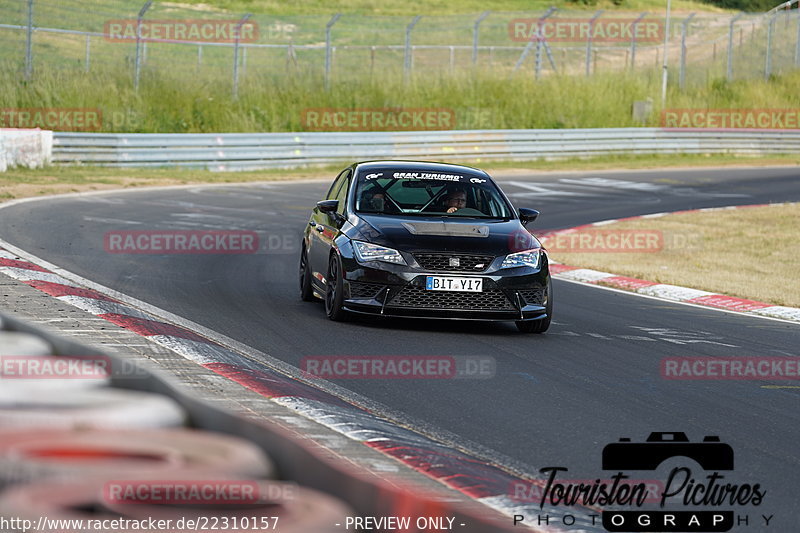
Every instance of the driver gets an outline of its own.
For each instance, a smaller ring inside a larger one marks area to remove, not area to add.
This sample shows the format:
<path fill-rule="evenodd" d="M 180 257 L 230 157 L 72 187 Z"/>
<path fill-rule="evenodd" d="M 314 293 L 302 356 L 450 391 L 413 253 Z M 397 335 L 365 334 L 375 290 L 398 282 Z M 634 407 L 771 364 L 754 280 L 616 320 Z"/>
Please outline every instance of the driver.
<path fill-rule="evenodd" d="M 386 202 L 385 193 L 380 189 L 375 186 L 364 193 L 362 197 L 362 209 L 375 212 L 383 212 L 386 206 Z"/>
<path fill-rule="evenodd" d="M 467 194 L 465 189 L 461 188 L 454 188 L 449 190 L 444 199 L 444 204 L 447 213 L 453 213 L 459 209 L 466 207 L 467 199 Z"/>

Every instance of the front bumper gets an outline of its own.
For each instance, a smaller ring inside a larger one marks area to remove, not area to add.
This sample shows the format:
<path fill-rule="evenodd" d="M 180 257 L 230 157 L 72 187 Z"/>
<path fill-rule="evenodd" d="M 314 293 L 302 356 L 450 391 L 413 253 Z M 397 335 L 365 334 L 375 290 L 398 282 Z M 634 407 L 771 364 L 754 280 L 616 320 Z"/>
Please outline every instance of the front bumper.
<path fill-rule="evenodd" d="M 546 317 L 548 300 L 549 273 L 545 258 L 539 269 L 521 267 L 478 273 L 423 271 L 413 267 L 380 263 L 362 264 L 348 261 L 345 267 L 345 296 L 344 307 L 349 311 L 383 316 L 495 321 L 524 320 L 534 320 Z M 425 287 L 426 278 L 431 275 L 440 276 L 477 277 L 483 279 L 483 292 L 428 291 Z"/>

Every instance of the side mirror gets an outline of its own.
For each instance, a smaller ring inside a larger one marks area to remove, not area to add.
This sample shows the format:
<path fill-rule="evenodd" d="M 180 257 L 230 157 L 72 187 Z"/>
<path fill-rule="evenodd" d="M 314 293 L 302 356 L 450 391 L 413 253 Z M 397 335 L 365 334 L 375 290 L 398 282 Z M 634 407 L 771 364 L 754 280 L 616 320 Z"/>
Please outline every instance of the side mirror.
<path fill-rule="evenodd" d="M 519 208 L 519 217 L 522 224 L 524 226 L 533 221 L 536 220 L 539 215 L 539 211 L 533 209 L 523 208 Z"/>
<path fill-rule="evenodd" d="M 339 200 L 325 200 L 316 203 L 317 207 L 321 212 L 328 214 L 329 219 L 333 220 L 335 224 L 342 224 L 346 220 L 344 216 L 337 212 L 339 205 Z"/>
<path fill-rule="evenodd" d="M 324 213 L 332 214 L 337 212 L 339 201 L 337 200 L 324 200 L 323 201 L 319 201 L 316 205 L 319 210 Z"/>

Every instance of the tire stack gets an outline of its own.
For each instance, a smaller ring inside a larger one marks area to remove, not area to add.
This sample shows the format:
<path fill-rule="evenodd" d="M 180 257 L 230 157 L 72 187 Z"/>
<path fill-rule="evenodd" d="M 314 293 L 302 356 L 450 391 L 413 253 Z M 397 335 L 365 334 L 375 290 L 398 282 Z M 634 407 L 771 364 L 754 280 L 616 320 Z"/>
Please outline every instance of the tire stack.
<path fill-rule="evenodd" d="M 355 514 L 344 503 L 328 495 L 290 482 L 277 480 L 277 468 L 260 448 L 240 438 L 187 427 L 188 417 L 180 405 L 166 396 L 111 387 L 110 372 L 89 376 L 31 375 L 30 369 L 52 368 L 78 358 L 56 354 L 48 341 L 34 334 L 6 330 L 0 321 L 0 517 L 38 522 L 41 516 L 51 520 L 103 520 L 126 519 L 130 521 L 170 520 L 168 527 L 146 528 L 115 527 L 113 531 L 187 531 L 187 520 L 194 520 L 196 529 L 223 530 L 231 532 L 276 529 L 284 533 L 341 531 L 345 517 Z M 193 499 L 186 496 L 154 497 L 162 487 L 205 488 L 210 499 Z M 250 488 L 249 497 L 235 501 L 223 496 L 226 487 Z M 144 492 L 134 492 L 122 499 L 108 487 L 143 488 L 148 498 L 138 499 Z M 87 529 L 60 526 L 58 532 L 71 533 Z"/>

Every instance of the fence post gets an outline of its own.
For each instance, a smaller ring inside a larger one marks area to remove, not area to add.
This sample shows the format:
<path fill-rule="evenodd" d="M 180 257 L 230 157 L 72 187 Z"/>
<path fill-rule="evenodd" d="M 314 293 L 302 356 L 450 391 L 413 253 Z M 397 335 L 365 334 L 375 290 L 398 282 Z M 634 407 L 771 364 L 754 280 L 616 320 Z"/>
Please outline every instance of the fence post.
<path fill-rule="evenodd" d="M 666 107 L 668 78 L 669 76 L 668 64 L 669 50 L 670 25 L 671 19 L 671 0 L 667 0 L 665 23 L 665 28 L 664 49 L 663 53 L 661 95 L 661 103 L 662 109 Z"/>
<path fill-rule="evenodd" d="M 546 13 L 538 20 L 536 29 L 532 33 L 531 37 L 523 50 L 514 67 L 510 76 L 513 77 L 524 61 L 533 46 L 534 42 L 539 43 L 541 42 L 541 37 L 539 34 L 539 25 L 557 9 L 554 7 L 550 7 Z"/>
<path fill-rule="evenodd" d="M 411 54 L 412 52 L 410 42 L 411 33 L 414 27 L 421 18 L 421 15 L 416 15 L 406 28 L 405 37 L 404 66 L 404 81 L 408 80 L 411 70 L 411 60 L 412 62 Z"/>
<path fill-rule="evenodd" d="M 146 11 L 150 8 L 153 0 L 147 0 L 140 10 L 137 17 L 136 38 L 135 63 L 134 84 L 134 90 L 138 92 L 141 64 L 141 22 Z"/>
<path fill-rule="evenodd" d="M 455 68 L 455 50 L 453 45 L 449 45 L 449 53 L 450 69 L 451 73 L 453 73 Z"/>
<path fill-rule="evenodd" d="M 330 81 L 332 57 L 331 54 L 331 29 L 341 16 L 341 14 L 337 12 L 329 21 L 326 25 L 325 33 L 326 37 L 325 60 L 325 78 L 324 83 L 326 91 L 330 89 Z"/>
<path fill-rule="evenodd" d="M 479 35 L 479 27 L 482 21 L 490 15 L 491 11 L 484 11 L 474 23 L 473 36 L 473 40 L 472 61 L 473 65 L 477 64 L 478 53 Z"/>
<path fill-rule="evenodd" d="M 591 62 L 593 39 L 593 31 L 595 20 L 603 14 L 603 10 L 598 10 L 589 21 L 589 32 L 587 40 L 586 54 L 585 61 L 585 72 L 587 77 L 591 75 Z"/>
<path fill-rule="evenodd" d="M 202 60 L 203 56 L 202 49 L 202 45 L 198 45 L 197 52 L 197 71 L 198 69 L 198 72 L 202 65 Z"/>
<path fill-rule="evenodd" d="M 692 18 L 697 14 L 692 12 L 682 23 L 681 38 L 681 53 L 679 77 L 679 87 L 682 91 L 685 85 L 686 61 L 686 39 L 688 32 L 688 28 Z"/>
<path fill-rule="evenodd" d="M 794 62 L 795 66 L 800 66 L 800 8 L 797 11 L 797 25 L 796 44 L 794 58 Z"/>
<path fill-rule="evenodd" d="M 727 65 L 726 78 L 729 82 L 732 80 L 733 70 L 733 41 L 734 27 L 737 20 L 743 16 L 743 13 L 739 13 L 734 17 L 731 20 L 729 27 L 729 34 L 727 56 Z"/>
<path fill-rule="evenodd" d="M 637 45 L 636 36 L 636 29 L 639 23 L 649 12 L 643 12 L 636 18 L 632 24 L 631 41 L 630 54 L 631 60 L 630 67 L 632 70 L 635 66 L 636 50 L 636 43 Z"/>
<path fill-rule="evenodd" d="M 764 76 L 766 80 L 770 77 L 772 69 L 772 45 L 774 24 L 777 13 L 771 16 L 768 24 L 767 39 L 766 52 L 765 67 Z"/>
<path fill-rule="evenodd" d="M 87 34 L 85 41 L 85 71 L 86 73 L 90 72 L 90 40 L 91 36 Z"/>
<path fill-rule="evenodd" d="M 535 77 L 538 81 L 541 73 L 542 57 L 542 50 L 543 46 L 548 46 L 543 35 L 539 35 L 537 40 L 537 44 L 535 60 Z M 556 11 L 555 7 L 551 9 L 539 22 L 543 21 Z M 548 47 L 548 57 L 550 52 Z M 552 64 L 552 58 L 551 61 Z"/>
<path fill-rule="evenodd" d="M 252 15 L 253 14 L 247 13 L 243 17 L 234 28 L 235 36 L 233 66 L 233 93 L 232 95 L 234 100 L 238 98 L 238 89 L 239 67 L 239 54 L 240 42 L 241 28 Z"/>
<path fill-rule="evenodd" d="M 32 42 L 33 20 L 33 0 L 28 0 L 27 4 L 28 10 L 28 21 L 26 35 L 26 44 L 25 67 L 25 79 L 30 80 L 32 73 Z"/>
<path fill-rule="evenodd" d="M 293 70 L 297 70 L 298 65 L 297 64 L 296 54 L 294 48 L 293 41 L 291 38 L 287 47 L 286 65 L 286 69 L 290 74 L 294 72 L 290 71 L 290 67 L 293 67 Z"/>

